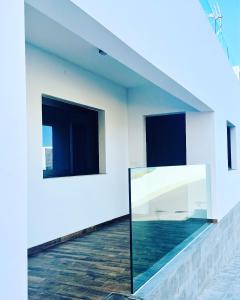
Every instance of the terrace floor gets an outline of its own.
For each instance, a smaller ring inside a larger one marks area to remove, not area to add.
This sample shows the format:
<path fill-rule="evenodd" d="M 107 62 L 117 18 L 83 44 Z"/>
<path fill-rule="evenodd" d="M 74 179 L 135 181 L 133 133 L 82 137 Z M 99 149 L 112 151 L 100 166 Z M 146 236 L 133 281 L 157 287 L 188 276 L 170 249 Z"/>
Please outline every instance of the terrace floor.
<path fill-rule="evenodd" d="M 50 300 L 67 300 L 71 299 L 94 300 L 103 299 L 112 292 L 130 294 L 130 228 L 129 220 L 115 222 L 91 233 L 48 249 L 38 254 L 29 257 L 29 300 L 43 299 Z M 190 219 L 186 221 L 137 221 L 133 223 L 132 231 L 133 233 L 133 273 L 136 278 L 143 274 L 134 286 L 134 290 L 143 284 L 149 277 L 144 276 L 144 272 L 150 268 L 157 262 L 164 258 L 173 250 L 174 254 L 171 258 L 176 254 L 174 249 L 205 224 L 207 220 L 195 219 Z"/>
<path fill-rule="evenodd" d="M 129 220 L 115 223 L 82 237 L 64 243 L 44 251 L 29 258 L 29 274 L 28 272 L 29 287 L 28 292 L 30 300 L 36 299 L 57 300 L 81 299 L 92 300 L 104 299 L 109 293 L 114 292 L 130 293 L 130 273 L 129 224 Z"/>

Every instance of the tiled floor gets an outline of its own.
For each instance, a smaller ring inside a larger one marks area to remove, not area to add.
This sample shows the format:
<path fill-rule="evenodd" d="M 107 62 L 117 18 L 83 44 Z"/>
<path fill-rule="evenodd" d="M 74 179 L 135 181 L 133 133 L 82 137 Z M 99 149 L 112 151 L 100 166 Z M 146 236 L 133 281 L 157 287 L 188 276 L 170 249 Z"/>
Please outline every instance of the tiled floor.
<path fill-rule="evenodd" d="M 237 254 L 231 262 L 211 281 L 209 283 L 206 288 L 202 294 L 197 300 L 240 300 L 240 249 Z"/>
<path fill-rule="evenodd" d="M 59 245 L 42 252 L 29 258 L 29 288 L 28 292 L 29 296 L 29 300 L 41 299 L 42 300 L 73 300 L 77 299 L 88 300 L 95 300 L 104 299 L 111 291 L 119 292 L 130 293 L 130 272 L 129 225 L 129 221 L 122 221 L 105 227 L 99 230 L 85 236 Z"/>
<path fill-rule="evenodd" d="M 103 299 L 111 292 L 118 292 L 130 294 L 130 233 L 129 220 L 125 220 L 120 222 L 116 222 L 92 233 L 85 236 L 59 245 L 42 252 L 29 258 L 29 300 L 39 299 L 48 300 L 75 299 L 96 300 Z M 141 274 L 158 261 L 202 226 L 206 222 L 203 220 L 189 220 L 187 221 L 144 221 L 134 222 L 133 229 L 133 256 L 134 276 Z M 137 286 L 138 288 L 146 279 Z"/>

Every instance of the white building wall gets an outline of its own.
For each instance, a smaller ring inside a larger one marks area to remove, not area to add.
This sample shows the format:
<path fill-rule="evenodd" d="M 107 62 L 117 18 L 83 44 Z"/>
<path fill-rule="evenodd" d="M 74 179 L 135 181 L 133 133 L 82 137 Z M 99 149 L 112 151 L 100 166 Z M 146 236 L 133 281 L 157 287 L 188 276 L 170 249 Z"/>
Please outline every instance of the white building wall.
<path fill-rule="evenodd" d="M 26 222 L 27 206 L 27 177 L 26 116 L 25 80 L 24 25 L 24 5 L 23 1 L 0 1 L 0 13 L 1 11 L 0 24 L 1 46 L 0 48 L 1 66 L 0 84 L 1 90 L 0 127 L 0 221 L 1 240 L 0 261 L 1 294 L 0 298 L 8 300 L 27 299 L 27 226 Z"/>
<path fill-rule="evenodd" d="M 213 164 L 213 167 L 215 167 L 214 161 L 215 161 L 214 157 L 215 153 L 215 142 L 214 125 L 215 127 L 214 118 L 215 113 L 211 112 L 201 112 L 203 113 L 195 112 L 190 112 L 186 114 L 186 128 L 187 128 L 186 132 L 187 152 L 187 164 L 199 164 L 203 163 L 209 164 Z"/>
<path fill-rule="evenodd" d="M 215 145 L 215 114 L 212 112 L 188 112 L 186 115 L 186 136 L 187 158 L 187 164 L 191 165 L 194 164 L 206 164 L 208 167 L 208 180 L 209 184 L 210 198 L 208 204 L 208 217 L 213 219 L 217 218 L 216 207 L 217 200 L 216 195 L 216 172 Z"/>
<path fill-rule="evenodd" d="M 227 150 L 226 125 L 227 119 L 237 127 L 237 147 L 239 148 L 240 85 L 214 33 L 211 28 L 198 0 L 187 1 L 171 0 L 148 1 L 144 0 L 140 2 L 136 0 L 130 1 L 125 0 L 113 3 L 106 0 L 100 2 L 96 1 L 71 0 L 77 5 L 101 24 L 143 58 L 159 70 L 159 79 L 163 71 L 169 78 L 170 83 L 172 79 L 213 110 L 216 114 L 214 130 L 215 142 L 215 158 L 217 163 L 215 168 L 216 180 L 216 196 L 213 207 L 215 217 L 221 218 L 240 200 L 240 187 L 238 183 L 240 176 L 239 169 L 234 171 L 228 171 L 227 162 Z M 119 53 L 112 46 L 105 43 L 105 52 L 110 51 L 114 57 L 114 50 L 120 61 Z M 129 62 L 124 52 L 121 59 L 133 67 L 133 63 Z M 159 85 L 163 84 L 155 78 L 155 82 Z M 136 71 L 141 69 L 141 65 L 135 67 Z M 150 76 L 146 74 L 146 78 Z"/>
<path fill-rule="evenodd" d="M 146 141 L 145 120 L 145 116 L 150 115 L 155 115 L 186 112 L 196 111 L 193 108 L 185 104 L 181 101 L 155 86 L 151 84 L 147 85 L 141 86 L 140 87 L 132 88 L 128 90 L 128 108 L 129 140 L 129 167 L 142 167 L 146 166 Z"/>
<path fill-rule="evenodd" d="M 211 200 L 208 204 L 208 218 L 216 218 L 216 213 L 213 213 L 213 208 L 215 204 L 216 195 L 215 191 L 216 187 L 215 164 L 215 143 L 214 128 L 215 124 L 213 112 L 198 112 L 191 107 L 187 105 L 155 86 L 149 84 L 144 86 L 129 89 L 128 94 L 128 103 L 129 145 L 129 163 L 130 167 L 142 167 L 146 166 L 146 141 L 145 120 L 145 116 L 178 113 L 186 113 L 186 132 L 187 164 L 191 165 L 196 164 L 205 164 L 209 166 L 209 175 L 211 179 Z"/>
<path fill-rule="evenodd" d="M 127 167 L 146 166 L 145 116 L 170 113 L 188 112 L 194 115 L 198 115 L 193 108 L 155 86 L 150 84 L 128 89 L 128 90 L 65 61 L 34 46 L 27 44 L 26 50 L 27 78 L 28 126 L 29 192 L 29 204 L 28 223 L 29 247 L 35 246 L 48 241 L 100 223 L 128 213 L 128 196 Z M 106 152 L 106 174 L 96 175 L 52 178 L 42 179 L 42 134 L 41 97 L 42 93 L 48 95 L 105 110 Z M 192 140 L 189 151 L 191 154 L 194 144 Z M 205 163 L 204 158 L 200 163 Z"/>
<path fill-rule="evenodd" d="M 103 49 L 122 62 L 161 87 L 166 86 L 168 91 L 184 100 L 183 95 L 193 95 L 186 102 L 196 107 L 206 110 L 210 107 L 215 112 L 215 118 L 211 121 L 206 119 L 203 127 L 200 120 L 187 116 L 187 127 L 195 126 L 188 132 L 188 163 L 211 161 L 214 186 L 213 218 L 221 218 L 237 203 L 240 196 L 240 187 L 237 183 L 240 175 L 239 170 L 228 171 L 227 164 L 227 150 L 226 123 L 227 119 L 236 126 L 237 146 L 239 150 L 239 126 L 240 104 L 239 106 L 240 87 L 214 34 L 197 0 L 185 2 L 175 0 L 165 1 L 153 1 L 150 6 L 148 1 L 125 1 L 111 3 L 107 1 L 86 1 L 76 0 L 72 1 L 98 21 L 98 25 L 91 23 L 93 26 L 77 26 L 74 22 L 78 8 L 72 5 L 63 15 L 52 9 L 53 3 L 46 3 L 28 0 L 38 6 L 43 6 L 48 15 L 54 15 L 59 22 L 64 19 L 69 21 L 72 29 L 84 28 L 85 35 L 91 37 L 91 42 L 95 45 L 99 45 L 99 38 L 104 42 Z M 107 162 L 107 166 L 115 165 L 115 185 L 119 178 L 126 180 L 125 171 L 127 166 L 127 129 L 126 90 L 102 79 L 98 78 L 95 82 L 104 82 L 104 85 L 91 85 L 87 80 L 82 90 L 77 79 L 80 68 L 74 74 L 64 71 L 65 62 L 61 62 L 61 72 L 53 72 L 52 63 L 48 63 L 51 67 L 47 68 L 39 62 L 32 63 L 35 67 L 28 67 L 29 70 L 38 69 L 37 76 L 31 76 L 42 80 L 35 79 L 29 88 L 33 101 L 32 108 L 35 112 L 40 110 L 39 99 L 43 85 L 44 93 L 71 100 L 104 109 L 105 102 L 108 97 L 101 97 L 106 93 L 111 99 L 116 98 L 122 101 L 115 101 L 125 114 L 116 113 L 116 118 L 111 114 L 106 118 L 107 143 L 107 156 L 111 160 L 113 156 L 119 153 L 126 155 L 125 167 L 122 163 L 122 159 Z M 189 110 L 189 106 L 181 104 L 174 105 L 168 97 L 163 102 L 155 95 L 156 91 L 140 88 L 128 90 L 128 105 L 129 137 L 130 145 L 129 156 L 130 166 L 144 165 L 145 161 L 144 124 L 142 115 L 184 111 Z M 61 183 L 61 200 L 71 187 L 73 199 L 77 199 L 75 192 L 75 184 L 81 181 L 77 177 L 64 180 L 60 179 L 39 180 L 41 173 L 41 169 L 35 158 L 40 154 L 36 151 L 30 158 L 33 162 L 35 175 L 30 178 L 32 193 L 36 182 L 46 190 L 46 198 Z M 89 215 L 88 221 L 84 215 L 82 222 L 84 228 L 91 224 L 89 220 L 93 218 L 95 224 L 101 221 L 98 216 L 102 215 L 105 221 L 108 212 L 111 217 L 118 216 L 109 212 L 126 211 L 127 201 L 124 210 L 122 206 L 122 198 L 114 191 L 121 201 L 116 202 L 110 202 L 110 197 L 106 197 L 112 205 L 104 216 L 99 210 L 97 215 Z M 35 124 L 31 130 L 30 137 L 37 128 L 38 134 L 32 140 L 39 149 L 41 130 L 38 126 L 41 122 L 40 116 L 30 112 L 30 124 Z M 60 211 L 55 213 L 63 214 L 65 203 L 61 209 L 57 202 L 47 201 L 51 206 L 48 214 L 44 203 L 36 201 L 41 209 L 49 218 L 54 207 Z M 102 184 L 103 178 L 108 178 L 107 183 L 111 182 L 109 176 L 92 176 L 92 186 L 108 186 Z M 118 137 L 114 148 L 113 143 L 117 138 L 115 128 L 126 125 L 122 133 L 122 142 L 126 141 L 126 147 L 121 143 Z M 77 191 L 88 192 L 90 184 L 88 180 L 83 177 Z M 75 231 L 77 214 L 70 223 L 66 220 L 69 227 L 65 234 Z M 63 230 L 58 230 L 52 235 L 46 229 L 48 240 L 62 235 Z M 97 33 L 101 23 L 104 27 L 104 40 Z M 79 22 L 89 21 L 88 16 L 81 13 L 83 19 L 79 18 Z M 130 49 L 118 47 L 120 41 L 128 45 Z M 206 141 L 210 141 L 212 136 L 214 144 L 206 148 Z M 44 237 L 30 244 L 34 245 L 45 241 Z M 65 0 L 61 9 L 68 7 L 69 1 Z M 66 205 L 67 215 L 71 215 L 70 205 Z M 58 220 L 61 228 L 65 227 L 59 215 Z M 88 199 L 93 199 L 99 192 L 92 191 L 94 195 Z M 154 72 L 150 72 L 148 66 L 154 66 Z M 31 218 L 35 217 L 38 207 L 34 208 L 35 212 Z M 125 188 L 125 195 L 127 200 L 127 182 Z M 37 231 L 31 236 L 41 236 Z M 94 98 L 89 95 L 89 90 L 94 94 Z M 169 21 L 170 12 L 173 22 Z M 71 65 L 70 70 L 77 70 Z M 178 84 L 177 90 L 173 82 Z M 201 144 L 205 146 L 201 152 Z M 42 226 L 39 220 L 38 228 Z M 148 22 L 141 21 L 148 18 Z M 112 192 L 114 186 L 110 184 Z M 198 98 L 199 105 L 195 104 Z M 72 8 L 76 14 L 72 14 Z M 101 209 L 107 207 L 103 205 Z M 108 34 L 105 29 L 109 30 Z"/>
<path fill-rule="evenodd" d="M 45 52 L 28 44 L 26 51 L 27 75 L 28 134 L 28 163 L 29 167 L 28 214 L 28 248 L 100 223 L 128 213 L 128 144 L 127 95 L 125 89 L 111 82 Z M 105 110 L 106 150 L 106 174 L 42 179 L 42 161 L 41 157 L 42 133 L 41 98 L 42 93 L 100 109 Z"/>
<path fill-rule="evenodd" d="M 135 0 L 130 1 L 126 0 L 111 2 L 108 0 L 102 0 L 101 3 L 97 0 L 88 1 L 80 0 L 70 0 L 100 23 L 132 49 L 159 70 L 177 82 L 184 88 L 213 109 L 218 109 L 220 105 L 224 110 L 230 103 L 234 104 L 236 100 L 235 96 L 239 97 L 240 89 L 239 83 L 235 76 L 222 48 L 208 21 L 202 8 L 198 0 L 185 1 L 173 0 L 154 0 L 150 1 L 146 0 L 139 1 Z M 142 21 L 147 19 L 147 23 Z M 228 101 L 225 100 L 226 94 Z"/>
<path fill-rule="evenodd" d="M 240 139 L 240 119 L 233 117 L 237 111 L 240 104 L 236 103 L 231 109 L 231 114 L 227 114 L 226 112 L 219 112 L 215 117 L 215 128 L 217 128 L 215 131 L 215 144 L 216 149 L 215 153 L 216 165 L 216 197 L 215 210 L 217 215 L 221 217 L 232 208 L 235 203 L 239 201 L 240 197 L 240 168 L 239 170 L 240 149 L 239 145 Z M 226 122 L 229 121 L 236 126 L 236 148 L 235 148 L 237 155 L 236 157 L 237 159 L 236 163 L 237 169 L 233 170 L 228 170 L 227 153 L 227 131 Z"/>

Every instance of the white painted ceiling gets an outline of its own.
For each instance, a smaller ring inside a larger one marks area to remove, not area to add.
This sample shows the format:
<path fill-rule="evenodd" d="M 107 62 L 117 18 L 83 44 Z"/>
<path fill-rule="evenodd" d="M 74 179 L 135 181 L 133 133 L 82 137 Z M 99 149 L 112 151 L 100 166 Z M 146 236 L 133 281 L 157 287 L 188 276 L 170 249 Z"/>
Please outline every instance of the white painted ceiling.
<path fill-rule="evenodd" d="M 25 5 L 25 26 L 26 42 L 30 43 L 47 51 L 73 63 L 93 72 L 127 88 L 142 85 L 147 83 L 147 81 L 133 71 L 123 65 L 108 55 L 103 56 L 98 53 L 98 49 L 87 42 L 80 37 L 68 30 L 62 26 L 28 5 Z"/>

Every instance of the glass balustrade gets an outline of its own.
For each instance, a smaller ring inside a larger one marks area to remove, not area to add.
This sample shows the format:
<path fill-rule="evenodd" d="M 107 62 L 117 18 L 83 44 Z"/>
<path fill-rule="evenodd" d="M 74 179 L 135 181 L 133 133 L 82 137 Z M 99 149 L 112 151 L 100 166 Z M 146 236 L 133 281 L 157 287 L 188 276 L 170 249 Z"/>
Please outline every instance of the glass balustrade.
<path fill-rule="evenodd" d="M 208 167 L 204 165 L 189 165 L 187 166 L 179 166 L 144 168 L 129 169 L 130 195 L 131 227 L 131 252 L 132 292 L 137 290 L 184 248 L 201 232 L 209 225 L 210 209 L 210 179 Z"/>
<path fill-rule="evenodd" d="M 240 5 L 238 0 L 231 1 L 209 0 L 199 0 L 202 7 L 208 19 L 210 24 L 218 39 L 232 67 L 234 72 L 239 80 L 240 78 L 240 67 L 239 44 L 239 36 L 238 32 L 239 16 L 239 11 Z"/>

